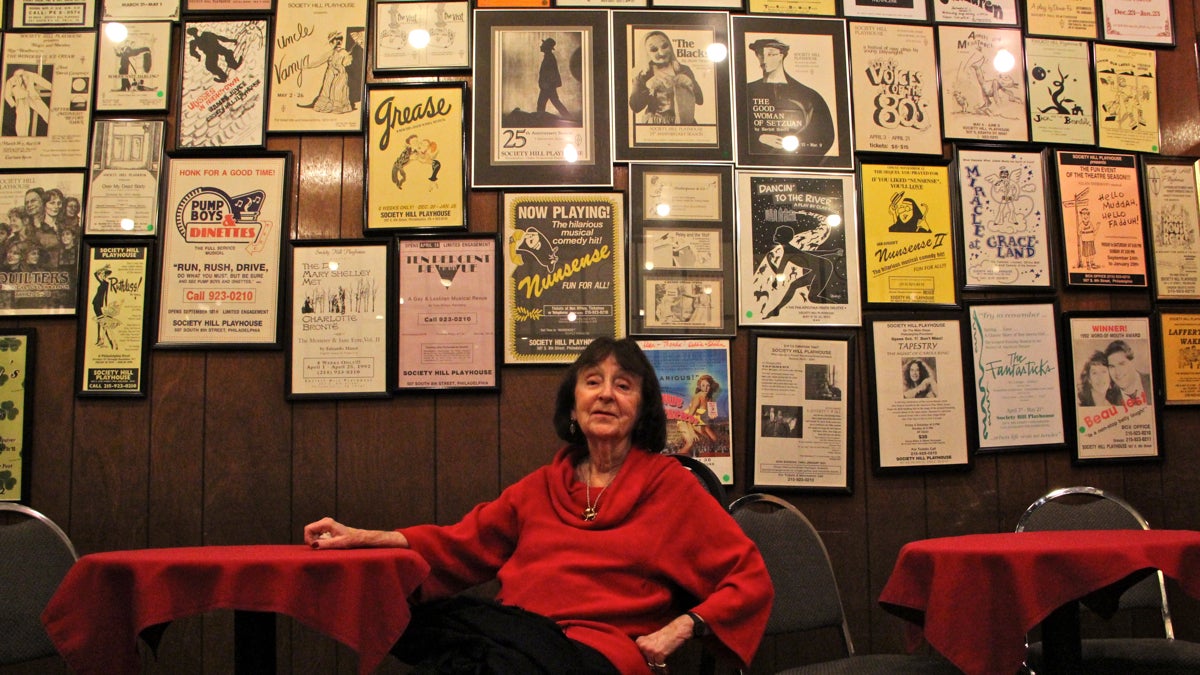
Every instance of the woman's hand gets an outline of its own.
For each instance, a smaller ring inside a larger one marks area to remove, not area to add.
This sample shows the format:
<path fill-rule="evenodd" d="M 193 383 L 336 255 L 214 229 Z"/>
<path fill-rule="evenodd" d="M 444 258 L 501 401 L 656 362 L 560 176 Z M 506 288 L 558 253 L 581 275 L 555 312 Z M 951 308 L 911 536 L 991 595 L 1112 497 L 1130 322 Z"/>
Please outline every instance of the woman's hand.
<path fill-rule="evenodd" d="M 690 616 L 681 615 L 659 630 L 651 634 L 638 637 L 635 642 L 645 658 L 647 663 L 652 669 L 665 667 L 666 659 L 688 640 L 692 637 L 694 629 L 694 623 Z"/>
<path fill-rule="evenodd" d="M 304 529 L 304 542 L 315 549 L 342 549 L 366 547 L 391 547 L 408 548 L 407 539 L 400 533 L 395 531 L 367 530 L 349 527 L 342 524 L 329 517 L 325 517 L 318 521 L 306 525 Z"/>

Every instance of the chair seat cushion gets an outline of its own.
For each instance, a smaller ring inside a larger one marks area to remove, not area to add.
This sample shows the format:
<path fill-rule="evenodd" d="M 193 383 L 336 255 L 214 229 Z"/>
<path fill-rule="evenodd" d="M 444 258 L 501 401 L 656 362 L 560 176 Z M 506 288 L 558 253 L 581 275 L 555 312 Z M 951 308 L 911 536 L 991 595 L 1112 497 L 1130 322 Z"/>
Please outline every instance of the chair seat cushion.
<path fill-rule="evenodd" d="M 960 675 L 961 671 L 944 659 L 932 656 L 888 654 L 884 655 L 862 655 L 787 669 L 777 675 L 832 675 L 845 674 L 868 675 L 916 675 L 920 674 L 939 675 Z"/>
<path fill-rule="evenodd" d="M 1086 639 L 1082 641 L 1082 658 L 1086 672 L 1099 675 L 1136 673 L 1150 675 L 1193 675 L 1200 672 L 1200 643 L 1164 638 L 1118 638 L 1114 639 Z M 1042 643 L 1034 643 L 1029 646 L 1028 664 L 1036 671 L 1042 664 Z"/>

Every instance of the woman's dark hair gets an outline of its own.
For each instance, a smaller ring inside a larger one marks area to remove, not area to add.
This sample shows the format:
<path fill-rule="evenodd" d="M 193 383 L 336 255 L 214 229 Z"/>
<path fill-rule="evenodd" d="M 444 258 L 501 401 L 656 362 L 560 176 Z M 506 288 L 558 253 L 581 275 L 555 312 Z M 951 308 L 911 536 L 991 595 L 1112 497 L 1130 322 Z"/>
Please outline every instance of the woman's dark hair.
<path fill-rule="evenodd" d="M 903 373 L 906 387 L 913 387 L 931 376 L 928 368 L 920 359 L 911 361 L 905 365 Z M 918 378 L 913 381 L 910 375 L 911 368 L 914 364 L 918 366 L 919 374 Z"/>
<path fill-rule="evenodd" d="M 575 387 L 580 371 L 599 364 L 610 356 L 614 357 L 621 368 L 641 378 L 641 400 L 636 423 L 632 432 L 632 444 L 655 454 L 666 446 L 666 419 L 661 392 L 656 372 L 637 343 L 631 338 L 615 339 L 608 337 L 600 337 L 591 342 L 570 367 L 561 382 L 557 392 L 553 422 L 557 436 L 574 446 L 586 447 L 586 438 L 578 427 L 572 432 L 571 416 L 575 406 Z"/>

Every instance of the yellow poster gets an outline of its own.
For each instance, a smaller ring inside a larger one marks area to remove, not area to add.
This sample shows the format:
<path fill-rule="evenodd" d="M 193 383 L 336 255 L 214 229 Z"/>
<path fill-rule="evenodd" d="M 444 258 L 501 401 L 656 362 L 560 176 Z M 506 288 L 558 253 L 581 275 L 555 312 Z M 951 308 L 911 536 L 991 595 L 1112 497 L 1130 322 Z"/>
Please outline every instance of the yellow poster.
<path fill-rule="evenodd" d="M 1200 405 L 1200 313 L 1165 313 L 1160 314 L 1165 404 Z"/>
<path fill-rule="evenodd" d="M 15 329 L 0 335 L 0 501 L 20 501 L 25 493 L 25 475 L 23 459 L 28 423 L 26 392 L 26 373 L 31 352 L 33 335 L 30 329 Z"/>
<path fill-rule="evenodd" d="M 143 328 L 145 319 L 149 245 L 145 244 L 97 244 L 89 246 L 85 260 L 87 279 L 87 316 L 82 318 L 83 326 L 82 365 L 79 373 L 81 394 L 140 395 L 144 389 L 145 361 Z"/>
<path fill-rule="evenodd" d="M 957 281 L 955 276 L 953 231 L 948 167 L 935 165 L 878 165 L 864 164 L 861 170 L 867 303 L 954 305 L 957 300 Z"/>

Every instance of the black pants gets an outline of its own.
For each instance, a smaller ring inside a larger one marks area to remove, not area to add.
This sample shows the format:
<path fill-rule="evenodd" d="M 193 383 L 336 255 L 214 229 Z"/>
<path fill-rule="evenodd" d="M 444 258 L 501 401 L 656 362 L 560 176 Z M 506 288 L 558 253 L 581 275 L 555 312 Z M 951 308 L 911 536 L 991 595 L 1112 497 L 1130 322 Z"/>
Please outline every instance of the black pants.
<path fill-rule="evenodd" d="M 414 607 L 412 620 L 404 634 L 392 649 L 392 654 L 405 663 L 415 666 L 414 673 L 421 675 L 564 675 L 619 675 L 617 669 L 600 653 L 586 645 L 567 638 L 560 627 L 550 619 L 518 608 L 468 597 L 454 597 Z"/>

